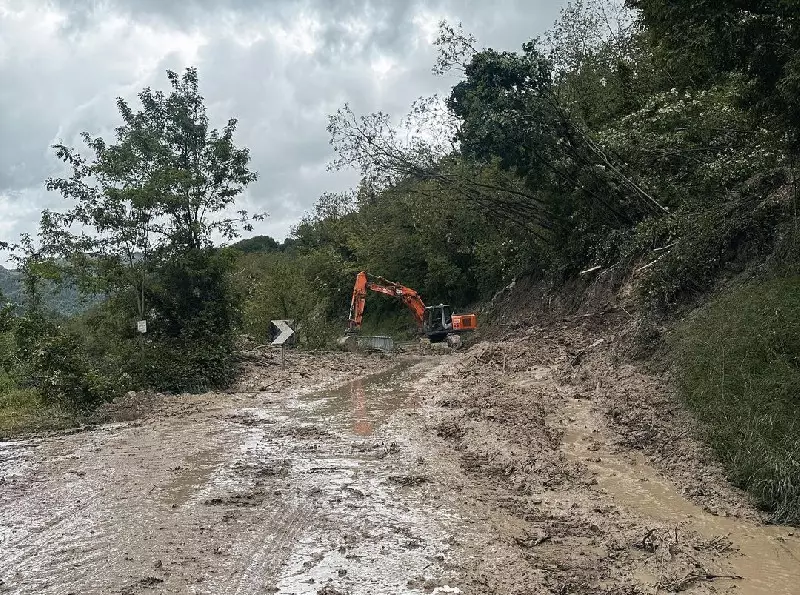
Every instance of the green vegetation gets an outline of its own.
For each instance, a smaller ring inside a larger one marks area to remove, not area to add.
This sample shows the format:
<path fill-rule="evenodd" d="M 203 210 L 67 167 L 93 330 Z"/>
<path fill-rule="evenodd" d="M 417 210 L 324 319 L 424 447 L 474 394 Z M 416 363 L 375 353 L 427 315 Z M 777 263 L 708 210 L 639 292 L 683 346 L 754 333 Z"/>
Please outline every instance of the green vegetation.
<path fill-rule="evenodd" d="M 225 215 L 256 174 L 248 170 L 249 152 L 234 145 L 235 120 L 229 120 L 222 130 L 210 128 L 194 68 L 182 74 L 167 72 L 172 91 L 168 95 L 145 88 L 139 95 L 141 109 L 137 112 L 121 99 L 116 103 L 122 120 L 113 142 L 83 134 L 84 149 L 55 145 L 56 155 L 67 165 L 69 176 L 46 180 L 46 187 L 65 198 L 63 209 L 43 212 L 38 238 L 23 236 L 14 254 L 24 295 L 21 306 L 8 305 L 3 311 L 3 330 L 8 340 L 2 364 L 14 387 L 28 397 L 8 400 L 25 410 L 36 400 L 48 408 L 86 411 L 130 389 L 195 390 L 226 386 L 236 376 L 235 341 L 241 318 L 239 295 L 233 286 L 234 252 L 213 247 L 212 236 L 235 239 L 240 228 L 250 229 L 247 214 L 240 210 L 234 219 Z M 51 311 L 45 298 L 54 287 L 73 287 L 92 299 L 83 312 L 68 319 Z M 147 334 L 136 333 L 136 321 L 147 321 Z"/>
<path fill-rule="evenodd" d="M 0 440 L 7 436 L 34 429 L 41 430 L 55 430 L 75 425 L 75 413 L 59 405 L 45 402 L 40 393 L 32 388 L 21 388 L 19 380 L 3 370 L 0 374 Z M 17 354 L 14 335 L 10 328 L 10 321 L 6 319 L 5 332 L 0 333 L 0 361 L 5 370 L 15 370 L 17 366 L 14 360 Z"/>
<path fill-rule="evenodd" d="M 72 409 L 44 404 L 35 390 L 17 388 L 11 379 L 4 377 L 0 382 L 0 439 L 22 433 L 34 431 L 50 431 L 61 430 L 75 426 L 78 421 Z"/>
<path fill-rule="evenodd" d="M 800 276 L 791 276 L 751 284 L 722 294 L 681 324 L 675 340 L 678 382 L 686 397 L 687 402 L 705 424 L 709 439 L 736 484 L 750 492 L 765 509 L 771 511 L 775 522 L 800 523 L 800 420 L 797 415 L 800 395 Z"/>

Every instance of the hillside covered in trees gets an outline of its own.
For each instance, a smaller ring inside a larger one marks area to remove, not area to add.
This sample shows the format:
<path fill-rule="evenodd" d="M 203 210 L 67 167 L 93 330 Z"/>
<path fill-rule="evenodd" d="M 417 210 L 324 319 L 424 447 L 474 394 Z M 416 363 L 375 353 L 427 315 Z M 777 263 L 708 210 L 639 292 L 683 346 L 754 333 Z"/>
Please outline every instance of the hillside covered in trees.
<path fill-rule="evenodd" d="M 120 125 L 112 139 L 84 137 L 86 152 L 59 145 L 55 153 L 71 169 L 67 178 L 47 180 L 47 188 L 64 196 L 66 211 L 43 213 L 39 237 L 23 239 L 17 252 L 27 297 L 24 307 L 5 311 L 5 385 L 17 404 L 20 393 L 67 407 L 90 408 L 129 390 L 197 390 L 226 386 L 236 375 L 236 337 L 243 332 L 263 342 L 272 318 L 296 318 L 302 348 L 327 348 L 345 327 L 354 276 L 362 269 L 416 288 L 427 301 L 464 308 L 485 303 L 515 280 L 525 278 L 553 291 L 601 283 L 614 289 L 633 288 L 643 354 L 658 346 L 669 353 L 688 403 L 709 426 L 709 439 L 739 485 L 751 490 L 777 520 L 800 522 L 800 430 L 795 415 L 800 384 L 800 321 L 796 159 L 800 150 L 800 7 L 787 0 L 677 3 L 664 0 L 581 0 L 570 3 L 552 29 L 513 52 L 481 47 L 480 34 L 443 22 L 436 43 L 440 54 L 432 73 L 456 81 L 447 95 L 421 98 L 404 114 L 358 114 L 345 104 L 328 119 L 334 169 L 356 168 L 362 181 L 352 192 L 324 194 L 285 242 L 257 236 L 220 249 L 212 240 L 221 237 L 231 243 L 248 227 L 248 214 L 236 211 L 235 200 L 257 176 L 248 169 L 249 152 L 235 144 L 235 119 L 214 130 L 205 114 L 197 70 L 169 74 L 170 94 L 144 89 L 135 108 L 119 100 Z M 67 321 L 51 317 L 36 296 L 41 283 L 68 280 L 88 295 L 103 296 L 102 303 Z M 366 319 L 365 328 L 413 336 L 413 322 L 399 304 L 375 296 Z M 147 321 L 147 335 L 136 334 L 138 320 Z M 694 307 L 701 309 L 676 326 L 676 322 Z"/>

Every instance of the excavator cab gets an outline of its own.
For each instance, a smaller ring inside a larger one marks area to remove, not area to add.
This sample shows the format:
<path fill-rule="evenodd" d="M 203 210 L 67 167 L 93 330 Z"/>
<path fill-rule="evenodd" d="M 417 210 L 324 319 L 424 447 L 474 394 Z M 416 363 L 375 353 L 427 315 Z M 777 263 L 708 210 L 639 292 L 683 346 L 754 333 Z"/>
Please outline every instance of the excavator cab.
<path fill-rule="evenodd" d="M 436 306 L 429 306 L 425 308 L 425 316 L 423 322 L 423 329 L 426 335 L 433 341 L 441 341 L 453 330 L 452 313 L 452 308 L 448 305 L 440 304 Z"/>

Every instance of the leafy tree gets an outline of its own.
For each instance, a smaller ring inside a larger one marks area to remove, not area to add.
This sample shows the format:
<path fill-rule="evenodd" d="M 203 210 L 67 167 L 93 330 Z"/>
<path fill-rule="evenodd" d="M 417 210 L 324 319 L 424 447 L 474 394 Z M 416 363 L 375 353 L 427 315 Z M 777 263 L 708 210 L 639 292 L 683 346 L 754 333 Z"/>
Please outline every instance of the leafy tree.
<path fill-rule="evenodd" d="M 349 304 L 344 293 L 352 289 L 353 275 L 346 275 L 341 262 L 328 251 L 315 250 L 300 254 L 293 252 L 263 253 L 242 254 L 237 261 L 237 270 L 234 280 L 240 292 L 245 295 L 243 311 L 245 332 L 260 341 L 268 341 L 270 320 L 291 318 L 296 321 L 297 340 L 304 346 L 314 348 L 326 346 L 336 336 L 340 335 L 344 326 L 341 316 Z M 338 277 L 343 281 L 350 283 L 338 292 L 338 284 L 329 280 Z"/>
<path fill-rule="evenodd" d="M 231 247 L 243 253 L 259 253 L 276 252 L 280 251 L 282 247 L 280 243 L 270 236 L 262 235 L 241 240 L 233 244 Z"/>
<path fill-rule="evenodd" d="M 620 116 L 641 106 L 653 87 L 650 50 L 640 30 L 636 11 L 626 7 L 622 0 L 577 0 L 569 3 L 563 8 L 559 20 L 537 42 L 539 49 L 553 65 L 554 88 L 560 103 L 590 129 L 613 122 Z"/>
<path fill-rule="evenodd" d="M 116 129 L 116 143 L 108 145 L 103 138 L 93 138 L 86 132 L 82 136 L 91 157 L 61 144 L 55 145 L 56 155 L 71 168 L 71 177 L 48 179 L 46 189 L 60 192 L 72 205 L 64 212 L 45 211 L 42 216 L 41 235 L 45 250 L 68 259 L 74 266 L 73 272 L 83 283 L 108 294 L 134 290 L 139 299 L 144 292 L 147 273 L 156 252 L 184 251 L 208 247 L 215 232 L 229 239 L 237 236 L 237 225 L 247 215 L 242 212 L 239 219 L 221 216 L 256 175 L 248 169 L 249 153 L 233 144 L 236 120 L 229 120 L 222 132 L 210 128 L 199 89 L 197 70 L 190 68 L 181 76 L 171 71 L 167 73 L 172 89 L 169 95 L 147 88 L 138 95 L 143 108 L 135 113 L 124 99 L 117 99 L 117 107 L 124 123 Z M 145 315 L 145 306 L 139 302 L 139 315 Z"/>
<path fill-rule="evenodd" d="M 221 131 L 210 127 L 199 87 L 197 70 L 189 67 L 182 75 L 169 71 L 170 94 L 145 88 L 139 95 L 141 109 L 135 112 L 123 98 L 116 102 L 123 123 L 116 129 L 114 143 L 82 134 L 89 155 L 58 143 L 55 154 L 72 169 L 69 177 L 48 179 L 46 188 L 61 193 L 70 206 L 62 212 L 44 211 L 40 234 L 46 255 L 66 259 L 69 271 L 85 290 L 104 293 L 123 309 L 122 316 L 151 320 L 152 338 L 181 339 L 187 345 L 197 338 L 192 326 L 209 326 L 209 316 L 216 321 L 212 326 L 223 354 L 228 352 L 234 317 L 227 312 L 235 300 L 228 289 L 225 266 L 213 253 L 212 240 L 217 235 L 229 240 L 237 236 L 239 228 L 251 229 L 246 212 L 240 211 L 234 218 L 228 215 L 237 197 L 257 175 L 248 169 L 249 151 L 234 144 L 236 120 L 230 119 Z M 217 300 L 212 309 L 200 296 Z M 206 332 L 203 339 L 210 342 L 214 338 Z"/>
<path fill-rule="evenodd" d="M 702 0 L 689 3 L 664 0 L 628 0 L 629 5 L 641 11 L 641 20 L 649 37 L 664 80 L 670 87 L 706 89 L 722 82 L 731 74 L 743 74 L 750 83 L 741 99 L 762 113 L 776 115 L 793 131 L 796 151 L 800 126 L 800 5 L 792 0 L 740 0 L 725 2 Z"/>
<path fill-rule="evenodd" d="M 586 202 L 610 219 L 627 225 L 642 217 L 663 211 L 663 207 L 633 179 L 618 159 L 602 150 L 582 123 L 558 99 L 553 79 L 553 66 L 532 41 L 524 45 L 522 54 L 485 50 L 474 55 L 465 70 L 466 79 L 453 88 L 448 104 L 461 123 L 458 134 L 462 152 L 467 157 L 482 161 L 498 158 L 503 168 L 513 170 L 527 179 L 529 187 L 554 189 L 560 194 L 567 190 L 579 189 Z M 545 203 L 545 209 L 554 207 Z"/>

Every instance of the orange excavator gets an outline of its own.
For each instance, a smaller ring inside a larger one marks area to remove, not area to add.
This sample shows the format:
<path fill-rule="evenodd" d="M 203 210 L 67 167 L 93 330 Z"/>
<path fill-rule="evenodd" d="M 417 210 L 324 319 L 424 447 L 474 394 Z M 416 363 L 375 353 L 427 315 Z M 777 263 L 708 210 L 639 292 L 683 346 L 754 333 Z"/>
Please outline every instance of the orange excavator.
<path fill-rule="evenodd" d="M 434 306 L 426 306 L 417 292 L 412 289 L 380 277 L 373 277 L 362 271 L 358 273 L 353 291 L 350 311 L 348 333 L 355 333 L 361 326 L 368 290 L 396 297 L 400 299 L 412 312 L 421 330 L 431 342 L 439 342 L 446 339 L 450 336 L 477 329 L 477 318 L 475 314 L 453 314 L 450 305 L 441 304 Z"/>

